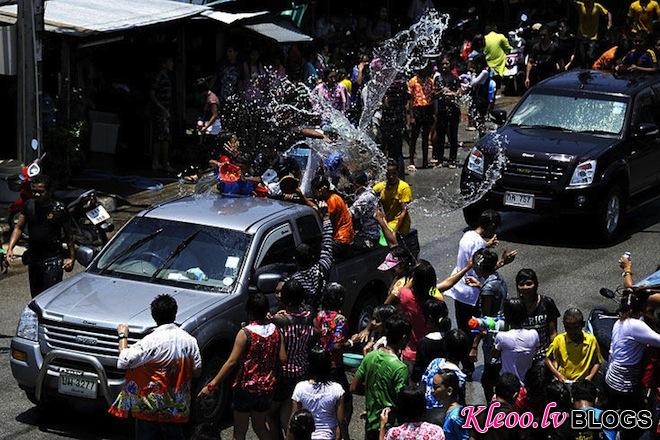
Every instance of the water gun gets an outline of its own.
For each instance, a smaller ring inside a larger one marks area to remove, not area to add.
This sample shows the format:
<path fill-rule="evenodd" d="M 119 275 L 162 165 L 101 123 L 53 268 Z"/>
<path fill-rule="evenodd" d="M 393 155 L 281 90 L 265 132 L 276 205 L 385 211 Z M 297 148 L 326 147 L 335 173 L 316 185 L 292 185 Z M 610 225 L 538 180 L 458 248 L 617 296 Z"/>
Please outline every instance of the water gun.
<path fill-rule="evenodd" d="M 481 333 L 496 332 L 503 331 L 505 323 L 503 317 L 489 317 L 485 316 L 483 317 L 472 317 L 468 322 L 468 326 L 473 334 Z"/>

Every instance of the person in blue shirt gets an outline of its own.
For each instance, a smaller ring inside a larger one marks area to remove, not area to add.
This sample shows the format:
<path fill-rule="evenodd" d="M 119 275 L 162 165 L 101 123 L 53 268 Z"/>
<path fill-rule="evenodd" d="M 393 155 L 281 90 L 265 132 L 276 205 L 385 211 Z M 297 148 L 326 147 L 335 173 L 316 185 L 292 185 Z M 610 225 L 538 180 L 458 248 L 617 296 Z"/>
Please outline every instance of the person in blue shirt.
<path fill-rule="evenodd" d="M 461 414 L 463 407 L 459 402 L 459 378 L 455 371 L 451 370 L 442 370 L 433 377 L 433 393 L 438 400 L 443 403 L 444 418 L 439 421 L 443 429 L 445 436 L 445 440 L 469 440 L 470 436 L 469 429 L 462 428 L 465 423 L 465 419 Z"/>
<path fill-rule="evenodd" d="M 585 379 L 581 379 L 572 384 L 571 391 L 574 409 L 589 412 L 595 412 L 595 421 L 600 421 L 603 411 L 595 407 L 595 403 L 598 395 L 598 389 L 594 383 Z M 583 430 L 573 430 L 575 438 L 586 439 L 584 440 L 601 438 L 598 431 L 585 429 Z M 616 440 L 616 432 L 611 430 L 602 429 L 602 433 L 605 438 L 609 440 Z"/>

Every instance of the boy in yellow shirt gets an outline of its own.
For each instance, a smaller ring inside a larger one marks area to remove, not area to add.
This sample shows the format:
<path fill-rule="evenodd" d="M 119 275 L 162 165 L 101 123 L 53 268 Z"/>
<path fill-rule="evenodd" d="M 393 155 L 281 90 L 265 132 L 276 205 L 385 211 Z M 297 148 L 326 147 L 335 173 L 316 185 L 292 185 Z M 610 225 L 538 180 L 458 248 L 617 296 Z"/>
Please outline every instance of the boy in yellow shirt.
<path fill-rule="evenodd" d="M 652 21 L 660 18 L 660 5 L 654 0 L 638 0 L 630 4 L 628 15 L 628 21 L 631 27 L 631 33 L 643 32 L 648 34 L 652 33 Z"/>
<path fill-rule="evenodd" d="M 562 382 L 574 382 L 580 379 L 592 380 L 598 370 L 602 358 L 597 340 L 594 336 L 584 331 L 584 318 L 582 312 L 576 308 L 570 308 L 564 313 L 563 322 L 566 331 L 556 336 L 554 340 L 550 345 L 547 352 L 546 365 L 557 379 Z"/>

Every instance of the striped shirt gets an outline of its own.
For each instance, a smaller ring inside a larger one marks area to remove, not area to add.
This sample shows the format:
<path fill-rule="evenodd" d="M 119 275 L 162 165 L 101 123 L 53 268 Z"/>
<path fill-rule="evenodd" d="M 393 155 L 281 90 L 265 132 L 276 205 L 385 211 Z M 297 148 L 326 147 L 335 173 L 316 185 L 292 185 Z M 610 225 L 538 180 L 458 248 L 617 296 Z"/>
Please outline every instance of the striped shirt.
<path fill-rule="evenodd" d="M 314 335 L 313 318 L 309 311 L 301 311 L 296 313 L 279 312 L 273 319 L 273 323 L 280 328 L 284 337 L 285 348 L 287 355 L 287 360 L 286 364 L 282 365 L 282 373 L 285 378 L 300 378 L 307 375 L 308 367 L 308 354 L 314 342 Z"/>
<path fill-rule="evenodd" d="M 333 230 L 331 221 L 327 218 L 323 223 L 323 229 L 321 249 L 319 261 L 311 266 L 307 269 L 296 272 L 290 277 L 301 283 L 307 295 L 306 303 L 310 305 L 318 305 L 320 302 L 320 298 L 328 278 L 330 271 L 334 262 L 333 247 Z"/>

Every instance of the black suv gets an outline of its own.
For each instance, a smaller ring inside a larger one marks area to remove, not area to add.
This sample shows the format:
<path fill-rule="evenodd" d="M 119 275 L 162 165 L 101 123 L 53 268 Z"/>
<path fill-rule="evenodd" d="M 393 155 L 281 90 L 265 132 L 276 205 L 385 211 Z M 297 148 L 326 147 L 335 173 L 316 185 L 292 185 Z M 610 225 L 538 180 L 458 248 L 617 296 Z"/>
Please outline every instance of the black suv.
<path fill-rule="evenodd" d="M 545 214 L 577 214 L 590 217 L 593 227 L 604 240 L 611 240 L 619 233 L 625 213 L 658 197 L 660 182 L 660 75 L 634 75 L 621 76 L 595 71 L 584 70 L 567 72 L 545 80 L 529 90 L 515 107 L 509 118 L 502 109 L 492 112 L 498 124 L 503 124 L 495 133 L 484 137 L 477 142 L 465 162 L 461 178 L 461 187 L 464 192 L 482 181 L 494 159 L 493 144 L 496 139 L 504 140 L 507 163 L 501 177 L 484 197 L 463 210 L 467 224 L 473 224 L 481 211 L 486 208 Z"/>

